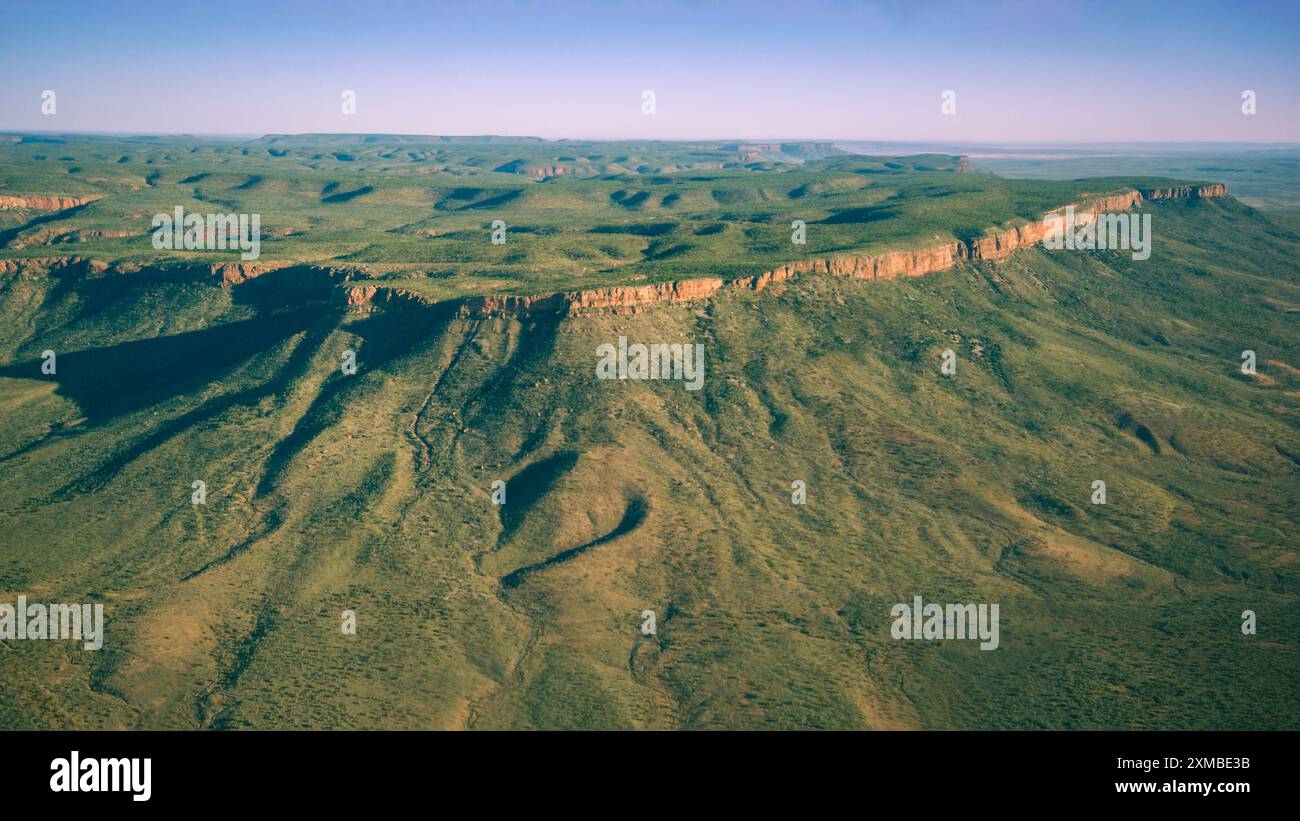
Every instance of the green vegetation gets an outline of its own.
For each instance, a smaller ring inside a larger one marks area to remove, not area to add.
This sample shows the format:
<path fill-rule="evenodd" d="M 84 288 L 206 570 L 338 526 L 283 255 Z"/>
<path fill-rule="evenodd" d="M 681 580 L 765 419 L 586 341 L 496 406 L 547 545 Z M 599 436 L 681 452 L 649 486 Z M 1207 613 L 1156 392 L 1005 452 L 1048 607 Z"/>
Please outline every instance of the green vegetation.
<path fill-rule="evenodd" d="M 58 214 L 23 210 L 0 213 L 0 260 L 60 255 L 139 263 L 238 262 L 236 251 L 158 251 L 151 244 L 152 217 L 180 206 L 188 213 L 260 213 L 262 262 L 311 262 L 359 269 L 362 274 L 440 299 L 483 293 L 530 294 L 706 276 L 732 277 L 757 273 L 781 263 L 842 253 L 885 250 L 974 236 L 1004 222 L 1035 220 L 1051 208 L 1134 181 L 1076 182 L 1007 181 L 961 172 L 966 165 L 957 157 L 872 158 L 815 151 L 807 162 L 790 153 L 760 154 L 721 144 L 439 141 L 416 137 L 391 144 L 355 137 L 269 137 L 247 143 L 156 143 L 148 139 L 56 141 L 55 137 L 0 145 L 0 189 L 9 194 L 103 196 L 87 206 Z M 793 219 L 810 226 L 805 246 L 790 243 Z M 491 244 L 492 222 L 499 219 L 508 226 L 505 245 Z"/>
<path fill-rule="evenodd" d="M 0 267 L 0 597 L 106 604 L 105 648 L 33 640 L 0 647 L 0 727 L 585 727 L 1300 728 L 1300 590 L 1295 549 L 1300 483 L 1300 235 L 1237 201 L 1223 199 L 1153 204 L 1154 253 L 1144 262 L 1121 252 L 1019 252 L 1003 264 L 964 263 L 945 273 L 880 283 L 820 276 L 629 316 L 462 318 L 445 305 L 397 301 L 353 311 L 284 270 L 232 285 L 70 265 Z M 144 238 L 15 245 L 42 232 L 81 230 L 180 205 L 261 209 L 264 225 L 308 231 L 265 244 L 264 259 L 339 259 L 442 297 L 492 289 L 531 294 L 576 284 L 764 270 L 790 259 L 789 220 L 808 221 L 809 255 L 961 233 L 1024 218 L 1114 183 L 1001 182 L 943 157 L 834 157 L 715 170 L 681 169 L 691 152 L 679 146 L 593 146 L 611 162 L 587 178 L 535 181 L 493 162 L 583 153 L 560 144 L 348 145 L 322 138 L 223 145 L 18 144 L 0 149 L 2 192 L 110 196 L 56 221 L 19 229 L 3 257 L 153 258 Z M 1001 603 L 1001 648 L 890 639 L 890 607 L 916 594 L 930 601 Z M 707 376 L 697 393 L 674 381 L 597 381 L 595 348 L 622 335 L 633 341 L 703 343 Z M 489 245 L 486 226 L 497 217 L 512 226 L 505 248 Z M 939 353 L 957 351 L 957 376 L 939 376 Z M 1242 350 L 1257 351 L 1258 375 L 1239 373 Z M 642 610 L 657 612 L 657 636 L 640 635 Z M 341 611 L 357 612 L 357 636 L 340 634 Z M 1244 609 L 1258 613 L 1259 635 L 1240 633 Z M 372 190 L 335 205 L 321 200 L 330 191 Z M 791 481 L 807 482 L 807 505 L 790 504 Z M 1107 482 L 1107 505 L 1089 503 L 1094 479 Z M 207 482 L 207 505 L 190 504 L 192 481 Z M 43 350 L 58 352 L 57 374 L 41 375 Z M 496 479 L 508 483 L 504 509 L 489 502 Z M 358 373 L 339 372 L 343 351 L 357 351 Z"/>

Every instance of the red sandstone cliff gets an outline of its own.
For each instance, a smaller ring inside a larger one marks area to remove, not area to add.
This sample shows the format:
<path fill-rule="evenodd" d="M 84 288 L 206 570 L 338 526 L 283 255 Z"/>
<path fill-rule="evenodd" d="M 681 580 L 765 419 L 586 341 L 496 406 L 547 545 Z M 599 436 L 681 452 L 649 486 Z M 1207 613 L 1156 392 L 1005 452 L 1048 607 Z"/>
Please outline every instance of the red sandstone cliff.
<path fill-rule="evenodd" d="M 55 195 L 40 195 L 12 196 L 0 195 L 0 209 L 13 209 L 24 208 L 36 210 L 51 210 L 56 211 L 82 206 L 101 197 L 79 197 Z"/>
<path fill-rule="evenodd" d="M 1149 189 L 1142 192 L 1145 198 L 1153 200 L 1186 198 L 1191 199 L 1221 197 L 1227 195 L 1226 184 L 1211 184 L 1203 186 L 1179 186 L 1171 188 L 1161 188 Z"/>

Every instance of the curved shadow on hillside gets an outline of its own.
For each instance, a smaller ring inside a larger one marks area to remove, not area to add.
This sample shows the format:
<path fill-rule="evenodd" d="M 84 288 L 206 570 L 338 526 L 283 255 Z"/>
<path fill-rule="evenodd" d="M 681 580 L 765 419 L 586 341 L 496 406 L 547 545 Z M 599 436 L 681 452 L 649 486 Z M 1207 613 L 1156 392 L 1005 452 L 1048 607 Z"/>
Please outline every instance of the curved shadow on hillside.
<path fill-rule="evenodd" d="M 622 518 L 615 528 L 603 536 L 580 546 L 567 550 L 540 562 L 513 571 L 500 578 L 500 583 L 503 588 L 510 589 L 517 587 L 533 574 L 569 561 L 596 547 L 605 544 L 631 532 L 641 525 L 648 513 L 648 506 L 643 498 L 637 497 L 630 500 Z"/>
<path fill-rule="evenodd" d="M 579 455 L 577 451 L 561 451 L 527 466 L 508 480 L 509 503 L 501 508 L 501 518 L 503 530 L 498 543 L 504 543 L 522 525 L 533 506 L 575 466 Z"/>

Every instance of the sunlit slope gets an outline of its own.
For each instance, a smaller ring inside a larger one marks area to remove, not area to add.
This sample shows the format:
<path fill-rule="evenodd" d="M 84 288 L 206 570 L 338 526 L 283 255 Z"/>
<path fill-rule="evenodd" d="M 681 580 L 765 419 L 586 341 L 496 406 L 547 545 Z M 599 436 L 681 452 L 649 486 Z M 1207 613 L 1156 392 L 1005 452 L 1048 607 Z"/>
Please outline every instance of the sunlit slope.
<path fill-rule="evenodd" d="M 448 306 L 401 303 L 351 313 L 319 291 L 276 286 L 275 274 L 229 288 L 71 274 L 3 279 L 0 458 L 0 597 L 106 603 L 105 649 L 31 640 L 0 648 L 0 727 L 1292 727 L 1300 725 L 1296 533 L 1300 465 L 1297 237 L 1229 199 L 1155 206 L 1155 250 L 1145 263 L 1120 253 L 1021 251 L 1004 265 L 970 264 L 924 278 L 876 283 L 810 275 L 788 285 L 630 316 L 461 318 Z M 917 594 L 930 601 L 1000 603 L 1001 648 L 983 653 L 973 643 L 892 641 L 889 608 Z M 596 347 L 624 335 L 631 341 L 704 344 L 705 384 L 596 380 Z M 40 375 L 40 352 L 59 351 L 57 375 Z M 1257 351 L 1259 375 L 1239 374 L 1242 350 Z M 956 376 L 938 374 L 943 349 L 958 353 Z M 1258 613 L 1259 635 L 1241 635 L 1242 610 Z M 341 611 L 357 612 L 357 636 L 340 634 Z M 639 634 L 644 609 L 657 612 L 657 636 Z M 1107 482 L 1108 504 L 1090 504 L 1092 480 Z M 207 505 L 191 505 L 192 481 L 207 482 Z M 792 481 L 807 482 L 807 505 L 791 505 Z M 343 351 L 357 351 L 358 373 L 340 373 Z M 506 481 L 506 505 L 491 504 L 491 483 Z"/>

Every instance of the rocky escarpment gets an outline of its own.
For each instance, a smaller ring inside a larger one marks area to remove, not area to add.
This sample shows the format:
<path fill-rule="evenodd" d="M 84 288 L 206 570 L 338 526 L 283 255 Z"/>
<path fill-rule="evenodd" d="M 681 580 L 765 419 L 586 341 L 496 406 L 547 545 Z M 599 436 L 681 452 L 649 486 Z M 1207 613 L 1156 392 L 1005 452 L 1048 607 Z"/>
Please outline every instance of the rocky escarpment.
<path fill-rule="evenodd" d="M 13 274 L 33 276 L 44 275 L 54 271 L 65 271 L 81 274 L 95 274 L 104 272 L 110 268 L 111 264 L 81 257 L 43 257 L 41 258 L 24 258 L 0 260 L 0 274 Z"/>
<path fill-rule="evenodd" d="M 59 211 L 82 206 L 101 198 L 96 196 L 82 197 L 55 195 L 37 195 L 15 196 L 0 195 L 0 210 L 25 209 L 55 211 Z"/>
<path fill-rule="evenodd" d="M 1227 196 L 1226 185 L 1207 185 L 1123 190 L 1051 211 L 1040 220 L 1016 226 L 991 230 L 981 237 L 871 255 L 846 255 L 793 262 L 758 274 L 733 279 L 701 278 L 634 286 L 619 286 L 531 296 L 495 295 L 459 299 L 458 312 L 463 316 L 519 316 L 537 314 L 639 313 L 652 304 L 688 302 L 706 298 L 726 287 L 758 291 L 806 274 L 822 274 L 880 281 L 945 271 L 964 259 L 996 262 L 1042 241 L 1056 221 L 1064 219 L 1067 208 L 1073 209 L 1076 219 L 1138 207 L 1146 200 L 1196 199 Z M 429 302 L 429 298 L 408 290 L 361 285 L 348 289 L 347 302 L 354 307 L 395 300 Z"/>
<path fill-rule="evenodd" d="M 290 263 L 181 263 L 162 265 L 151 263 L 123 262 L 109 263 L 83 257 L 40 257 L 0 260 L 0 273 L 28 272 L 45 273 L 54 270 L 68 270 L 86 273 L 102 273 L 135 274 L 147 269 L 165 269 L 173 274 L 175 279 L 212 280 L 219 285 L 235 285 L 269 272 L 290 266 Z"/>
<path fill-rule="evenodd" d="M 1141 204 L 1144 195 L 1135 189 L 1103 196 L 1082 204 L 1076 204 L 1058 209 L 1045 215 L 1040 220 L 1012 228 L 992 232 L 966 243 L 968 257 L 975 260 L 998 261 L 1004 259 L 1016 250 L 1037 244 L 1047 236 L 1052 226 L 1063 220 L 1066 208 L 1073 209 L 1077 218 L 1087 215 L 1094 216 L 1101 213 L 1126 210 Z"/>
<path fill-rule="evenodd" d="M 794 279 L 803 274 L 825 274 L 875 280 L 921 275 L 947 269 L 966 255 L 965 246 L 957 241 L 914 250 L 889 252 L 877 255 L 845 256 L 793 262 L 763 273 L 729 280 L 718 278 L 699 278 L 633 286 L 614 286 L 531 296 L 491 295 L 463 298 L 456 300 L 460 316 L 515 316 L 553 314 L 574 316 L 597 313 L 636 314 L 655 304 L 680 304 L 704 299 L 725 288 L 737 288 L 760 291 L 772 285 Z M 406 289 L 360 284 L 347 289 L 347 303 L 353 307 L 402 301 L 433 303 L 428 297 Z"/>
<path fill-rule="evenodd" d="M 6 259 L 0 261 L 0 274 L 17 274 L 21 276 L 44 276 L 56 271 L 84 275 L 121 275 L 168 282 L 206 282 L 223 287 L 241 284 L 274 271 L 284 270 L 295 283 L 317 287 L 323 284 L 333 285 L 347 282 L 355 274 L 353 270 L 288 263 L 214 263 L 196 262 L 162 263 L 128 261 L 109 263 L 85 257 L 60 256 Z"/>
<path fill-rule="evenodd" d="M 1226 184 L 1211 184 L 1202 186 L 1181 186 L 1149 189 L 1143 192 L 1144 197 L 1151 200 L 1172 199 L 1189 199 L 1222 197 L 1227 195 Z"/>
<path fill-rule="evenodd" d="M 1227 196 L 1226 186 L 1221 183 L 1203 186 L 1185 186 L 1129 190 L 1101 196 L 1086 202 L 1057 209 L 1044 215 L 1042 219 L 1013 228 L 992 232 L 967 244 L 967 255 L 974 260 L 998 261 L 1006 258 L 1016 250 L 1038 244 L 1053 230 L 1061 230 L 1067 208 L 1074 210 L 1075 220 L 1138 207 L 1146 200 L 1198 199 Z"/>
<path fill-rule="evenodd" d="M 639 313 L 653 305 L 686 303 L 704 299 L 725 288 L 759 291 L 806 274 L 824 274 L 876 281 L 918 276 L 948 270 L 962 260 L 999 262 L 1019 250 L 1041 242 L 1057 220 L 1063 220 L 1068 207 L 1076 218 L 1139 207 L 1145 200 L 1156 201 L 1221 197 L 1228 195 L 1224 184 L 1190 185 L 1113 192 L 1049 212 L 1041 220 L 992 230 L 968 241 L 956 240 L 874 254 L 843 255 L 791 262 L 761 273 L 726 280 L 714 277 L 577 290 L 529 296 L 497 294 L 458 298 L 442 304 L 464 317 L 551 315 L 575 316 L 596 313 Z M 161 277 L 211 281 L 222 286 L 235 286 L 279 269 L 301 268 L 313 285 L 355 283 L 334 291 L 338 298 L 355 309 L 399 303 L 436 304 L 436 300 L 412 290 L 360 282 L 358 271 L 324 266 L 307 266 L 273 262 L 189 263 L 167 266 L 127 263 L 110 265 L 83 258 L 58 258 L 0 261 L 0 272 L 76 267 L 92 272 L 136 273 L 146 269 Z"/>

